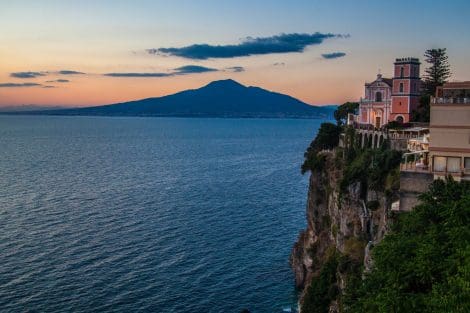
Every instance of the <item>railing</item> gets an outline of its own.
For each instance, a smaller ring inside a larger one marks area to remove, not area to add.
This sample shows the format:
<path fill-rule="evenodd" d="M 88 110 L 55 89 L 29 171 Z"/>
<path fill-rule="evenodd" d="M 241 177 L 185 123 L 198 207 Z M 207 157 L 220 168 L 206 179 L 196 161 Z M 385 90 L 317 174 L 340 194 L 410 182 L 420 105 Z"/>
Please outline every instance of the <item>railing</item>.
<path fill-rule="evenodd" d="M 407 162 L 409 163 L 404 163 L 400 164 L 400 171 L 405 172 L 430 172 L 430 167 L 422 164 L 418 164 L 414 162 Z"/>
<path fill-rule="evenodd" d="M 470 104 L 470 98 L 447 98 L 441 97 L 437 98 L 433 97 L 431 99 L 431 103 L 434 104 Z"/>
<path fill-rule="evenodd" d="M 359 103 L 362 104 L 374 104 L 381 105 L 386 104 L 390 105 L 391 104 L 391 100 L 378 101 L 366 99 L 360 99 Z"/>

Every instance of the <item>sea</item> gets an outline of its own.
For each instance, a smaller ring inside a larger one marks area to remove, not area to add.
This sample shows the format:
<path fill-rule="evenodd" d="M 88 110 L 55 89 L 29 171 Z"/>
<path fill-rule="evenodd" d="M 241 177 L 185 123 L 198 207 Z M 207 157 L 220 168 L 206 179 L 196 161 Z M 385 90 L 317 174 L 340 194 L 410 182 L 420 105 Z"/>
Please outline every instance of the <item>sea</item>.
<path fill-rule="evenodd" d="M 254 313 L 296 312 L 297 295 L 289 262 L 291 248 L 299 233 L 305 226 L 305 209 L 309 177 L 300 173 L 303 154 L 322 121 L 313 119 L 227 119 L 205 118 L 102 117 L 18 116 L 0 116 L 0 312 L 151 312 L 238 313 L 245 308 Z"/>

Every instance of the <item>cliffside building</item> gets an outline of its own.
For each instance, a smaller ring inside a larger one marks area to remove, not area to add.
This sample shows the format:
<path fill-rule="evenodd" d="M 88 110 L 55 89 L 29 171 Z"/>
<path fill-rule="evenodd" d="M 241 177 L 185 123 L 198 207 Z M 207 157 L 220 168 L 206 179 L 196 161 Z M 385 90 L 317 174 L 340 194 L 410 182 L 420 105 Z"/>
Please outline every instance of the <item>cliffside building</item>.
<path fill-rule="evenodd" d="M 376 80 L 370 83 L 365 83 L 365 97 L 360 99 L 359 104 L 359 115 L 355 120 L 360 124 L 372 125 L 376 128 L 380 128 L 391 121 L 396 121 L 402 123 L 406 123 L 410 121 L 412 112 L 418 108 L 421 87 L 420 70 L 420 64 L 419 59 L 408 57 L 406 58 L 399 58 L 395 60 L 394 67 L 394 74 L 393 78 L 385 78 L 378 74 Z"/>
<path fill-rule="evenodd" d="M 455 82 L 447 83 L 437 89 L 436 96 L 431 99 L 430 122 L 430 141 L 429 145 L 431 168 L 434 178 L 443 177 L 447 175 L 451 175 L 457 180 L 470 180 L 470 81 L 465 82 Z"/>

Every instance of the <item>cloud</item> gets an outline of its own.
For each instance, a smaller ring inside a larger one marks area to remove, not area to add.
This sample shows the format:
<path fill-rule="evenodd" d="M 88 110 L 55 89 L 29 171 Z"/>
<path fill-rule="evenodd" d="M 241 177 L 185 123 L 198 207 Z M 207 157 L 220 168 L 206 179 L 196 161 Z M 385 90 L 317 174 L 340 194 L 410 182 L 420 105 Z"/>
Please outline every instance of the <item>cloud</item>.
<path fill-rule="evenodd" d="M 18 78 L 35 78 L 40 76 L 44 76 L 47 75 L 42 72 L 33 72 L 29 71 L 31 72 L 14 72 L 10 74 L 11 77 Z"/>
<path fill-rule="evenodd" d="M 42 88 L 58 88 L 55 86 L 47 85 L 43 85 L 45 86 L 42 86 Z"/>
<path fill-rule="evenodd" d="M 201 73 L 214 72 L 219 70 L 202 66 L 194 65 L 187 65 L 180 67 L 176 68 L 171 72 L 166 73 L 162 72 L 148 73 L 139 73 L 135 72 L 125 73 L 107 73 L 103 74 L 104 76 L 117 77 L 138 77 L 142 78 L 149 77 L 167 77 L 179 75 L 196 74 Z"/>
<path fill-rule="evenodd" d="M 181 75 L 197 73 L 201 73 L 218 71 L 217 69 L 194 65 L 188 65 L 184 66 L 174 69 L 175 72 L 173 73 L 176 75 Z"/>
<path fill-rule="evenodd" d="M 50 80 L 45 82 L 48 83 L 55 83 L 53 82 L 62 83 L 66 83 L 70 82 L 70 80 L 64 79 L 58 79 L 56 80 Z"/>
<path fill-rule="evenodd" d="M 230 58 L 256 55 L 260 55 L 276 53 L 303 52 L 307 46 L 321 44 L 324 40 L 332 38 L 338 38 L 349 37 L 349 35 L 343 35 L 327 33 L 321 33 L 317 32 L 312 34 L 304 34 L 298 33 L 284 34 L 268 37 L 260 37 L 256 38 L 248 37 L 242 40 L 241 43 L 232 45 L 221 45 L 195 44 L 178 48 L 173 47 L 167 48 L 149 49 L 145 50 L 150 54 L 159 54 L 175 56 L 191 59 L 198 59 L 202 60 L 210 58 Z"/>
<path fill-rule="evenodd" d="M 57 72 L 57 74 L 64 75 L 78 75 L 85 74 L 85 73 L 77 71 L 69 70 L 61 70 Z"/>
<path fill-rule="evenodd" d="M 76 71 L 68 70 L 61 70 L 59 71 L 48 71 L 34 72 L 30 71 L 26 72 L 14 72 L 10 74 L 10 77 L 25 79 L 30 78 L 35 78 L 48 75 L 50 74 L 67 75 L 77 75 L 84 74 L 86 73 Z M 58 82 L 69 82 L 67 81 L 62 81 L 59 79 L 55 81 Z"/>
<path fill-rule="evenodd" d="M 3 88 L 8 88 L 25 87 L 30 87 L 41 86 L 41 84 L 35 83 L 0 83 L 0 87 Z"/>
<path fill-rule="evenodd" d="M 277 62 L 272 64 L 274 65 L 272 66 L 283 66 L 286 64 L 283 62 Z"/>
<path fill-rule="evenodd" d="M 234 72 L 244 72 L 245 70 L 245 68 L 241 66 L 235 66 L 226 68 L 228 70 Z"/>
<path fill-rule="evenodd" d="M 346 53 L 342 52 L 335 52 L 331 53 L 328 53 L 322 54 L 322 57 L 325 59 L 333 59 L 340 58 L 346 56 Z"/>
<path fill-rule="evenodd" d="M 171 73 L 105 73 L 104 76 L 117 77 L 164 77 L 173 76 L 173 74 Z"/>

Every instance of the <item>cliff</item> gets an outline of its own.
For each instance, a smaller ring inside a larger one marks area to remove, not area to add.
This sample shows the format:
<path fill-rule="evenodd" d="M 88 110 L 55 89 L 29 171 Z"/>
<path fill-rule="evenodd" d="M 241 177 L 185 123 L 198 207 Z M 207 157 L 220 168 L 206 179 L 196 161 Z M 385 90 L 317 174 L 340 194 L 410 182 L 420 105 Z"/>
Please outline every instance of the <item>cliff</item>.
<path fill-rule="evenodd" d="M 364 271 L 368 271 L 371 267 L 370 250 L 383 238 L 389 227 L 391 201 L 396 195 L 396 188 L 385 188 L 376 188 L 372 190 L 367 182 L 352 180 L 345 180 L 347 172 L 343 151 L 337 150 L 317 153 L 324 160 L 321 168 L 311 169 L 306 212 L 307 228 L 301 232 L 293 248 L 290 261 L 294 272 L 296 285 L 302 292 L 300 300 L 300 307 L 303 312 L 342 312 L 343 298 L 349 281 L 360 278 Z M 381 173 L 388 177 L 390 173 Z"/>

